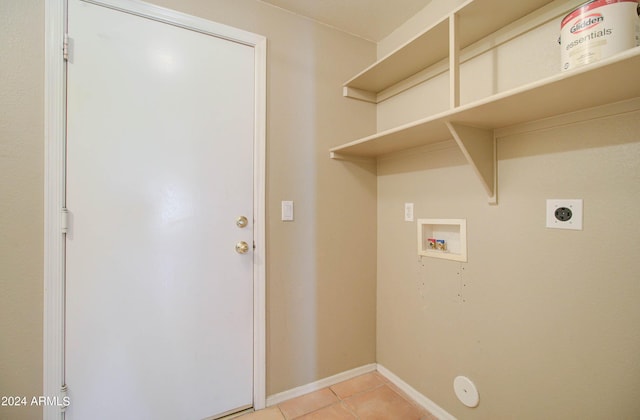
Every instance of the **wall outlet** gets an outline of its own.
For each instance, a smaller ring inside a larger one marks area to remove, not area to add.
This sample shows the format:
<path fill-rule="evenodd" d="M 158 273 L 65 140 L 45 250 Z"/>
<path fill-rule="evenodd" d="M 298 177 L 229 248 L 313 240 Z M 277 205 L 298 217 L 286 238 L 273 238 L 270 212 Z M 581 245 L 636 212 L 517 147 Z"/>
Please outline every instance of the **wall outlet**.
<path fill-rule="evenodd" d="M 583 199 L 548 199 L 546 202 L 546 227 L 549 228 L 561 229 L 582 230 L 583 226 Z"/>

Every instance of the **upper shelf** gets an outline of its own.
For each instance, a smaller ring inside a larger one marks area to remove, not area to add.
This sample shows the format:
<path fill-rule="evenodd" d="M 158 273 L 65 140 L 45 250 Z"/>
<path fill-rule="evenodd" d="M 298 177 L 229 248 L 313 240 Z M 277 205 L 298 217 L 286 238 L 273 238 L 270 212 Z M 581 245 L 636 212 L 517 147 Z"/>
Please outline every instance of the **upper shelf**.
<path fill-rule="evenodd" d="M 374 157 L 397 151 L 451 139 L 451 133 L 446 124 L 452 122 L 468 126 L 492 129 L 533 121 L 633 98 L 640 97 L 640 84 L 637 79 L 640 72 L 640 47 L 635 47 L 611 57 L 576 69 L 558 74 L 518 88 L 507 91 L 431 116 L 330 149 L 332 156 L 347 155 L 351 156 Z"/>
<path fill-rule="evenodd" d="M 449 16 L 447 16 L 369 67 L 345 83 L 344 87 L 368 92 L 372 94 L 376 94 L 393 85 L 446 58 L 449 53 Z M 460 29 L 459 38 L 460 48 L 466 47 L 505 26 L 527 15 L 552 1 L 553 0 L 531 0 L 525 1 L 503 0 L 469 0 L 452 13 L 458 16 Z"/>

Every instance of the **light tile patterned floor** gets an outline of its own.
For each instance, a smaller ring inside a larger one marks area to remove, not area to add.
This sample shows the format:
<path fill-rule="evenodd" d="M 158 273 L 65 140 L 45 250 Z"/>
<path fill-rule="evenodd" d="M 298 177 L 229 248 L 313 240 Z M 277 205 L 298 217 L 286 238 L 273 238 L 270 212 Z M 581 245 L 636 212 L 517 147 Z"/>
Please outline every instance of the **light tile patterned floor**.
<path fill-rule="evenodd" d="M 437 420 L 437 418 L 413 401 L 383 376 L 376 372 L 372 372 L 337 384 L 281 403 L 276 406 L 241 416 L 238 420 L 350 420 L 356 419 L 367 420 Z"/>

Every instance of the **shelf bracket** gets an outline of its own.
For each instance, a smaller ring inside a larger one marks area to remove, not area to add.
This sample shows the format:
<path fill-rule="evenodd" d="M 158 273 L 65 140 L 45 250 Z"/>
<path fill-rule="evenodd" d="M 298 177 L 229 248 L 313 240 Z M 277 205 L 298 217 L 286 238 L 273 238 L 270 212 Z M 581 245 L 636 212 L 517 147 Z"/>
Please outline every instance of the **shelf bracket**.
<path fill-rule="evenodd" d="M 344 86 L 343 89 L 343 96 L 346 97 L 371 103 L 377 104 L 378 102 L 377 93 L 360 89 Z"/>
<path fill-rule="evenodd" d="M 376 161 L 376 158 L 370 157 L 361 156 L 344 154 L 339 152 L 330 151 L 330 158 L 334 160 L 348 161 L 353 162 L 358 162 L 371 163 Z"/>
<path fill-rule="evenodd" d="M 469 126 L 447 121 L 446 124 L 458 146 L 480 180 L 489 197 L 489 204 L 497 205 L 497 165 L 496 142 L 493 130 Z"/>

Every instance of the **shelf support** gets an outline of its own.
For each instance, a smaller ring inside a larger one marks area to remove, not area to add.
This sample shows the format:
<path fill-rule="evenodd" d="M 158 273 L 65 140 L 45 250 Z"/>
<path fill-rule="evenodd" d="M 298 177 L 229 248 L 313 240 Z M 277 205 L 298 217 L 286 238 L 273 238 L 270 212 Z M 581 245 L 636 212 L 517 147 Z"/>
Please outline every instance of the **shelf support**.
<path fill-rule="evenodd" d="M 474 127 L 469 126 L 447 121 L 446 124 L 458 146 L 480 180 L 489 197 L 489 204 L 497 205 L 497 166 L 496 143 L 493 130 Z"/>
<path fill-rule="evenodd" d="M 344 86 L 343 89 L 343 96 L 358 100 L 359 100 L 376 104 L 378 103 L 377 93 L 360 89 Z"/>
<path fill-rule="evenodd" d="M 376 158 L 372 157 L 361 156 L 344 154 L 339 152 L 330 151 L 330 158 L 334 160 L 345 161 L 355 162 L 372 163 L 376 161 Z"/>
<path fill-rule="evenodd" d="M 457 13 L 452 13 L 449 17 L 449 62 L 450 98 L 450 109 L 457 108 L 460 104 L 460 52 L 459 29 L 459 18 Z"/>

